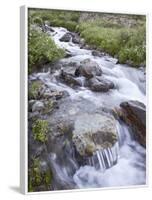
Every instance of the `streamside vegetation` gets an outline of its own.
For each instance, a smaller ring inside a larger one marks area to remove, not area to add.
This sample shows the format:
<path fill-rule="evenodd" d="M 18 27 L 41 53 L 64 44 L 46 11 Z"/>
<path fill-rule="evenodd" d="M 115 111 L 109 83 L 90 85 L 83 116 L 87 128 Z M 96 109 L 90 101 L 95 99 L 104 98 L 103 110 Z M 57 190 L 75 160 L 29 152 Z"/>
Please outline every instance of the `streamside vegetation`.
<path fill-rule="evenodd" d="M 137 15 L 110 14 L 97 13 L 93 13 L 70 11 L 49 10 L 33 9 L 29 9 L 29 21 L 30 25 L 34 24 L 41 27 L 45 24 L 52 26 L 64 27 L 71 31 L 79 33 L 81 37 L 85 40 L 86 44 L 88 44 L 93 48 L 98 50 L 103 51 L 117 58 L 120 63 L 127 63 L 133 66 L 137 67 L 146 65 L 146 21 L 145 16 Z M 64 51 L 56 47 L 53 41 L 47 35 L 41 32 L 31 30 L 29 34 L 29 65 L 30 69 L 33 65 L 41 64 L 45 60 L 52 62 L 64 56 Z"/>

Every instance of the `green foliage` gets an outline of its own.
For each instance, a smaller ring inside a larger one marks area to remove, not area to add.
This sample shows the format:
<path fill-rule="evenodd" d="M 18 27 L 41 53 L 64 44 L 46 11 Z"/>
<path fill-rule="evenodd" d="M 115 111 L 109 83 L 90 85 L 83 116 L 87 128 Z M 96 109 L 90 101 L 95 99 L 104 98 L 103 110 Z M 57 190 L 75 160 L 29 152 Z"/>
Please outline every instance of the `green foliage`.
<path fill-rule="evenodd" d="M 48 139 L 48 134 L 47 136 L 49 129 L 48 121 L 39 119 L 33 124 L 32 130 L 34 137 L 35 140 L 42 142 L 42 143 L 47 141 Z"/>
<path fill-rule="evenodd" d="M 71 31 L 75 31 L 80 15 L 80 12 L 65 11 L 53 10 L 35 9 L 29 9 L 29 15 L 33 20 L 34 23 L 35 21 L 35 19 L 41 19 L 42 21 L 39 20 L 37 24 L 41 25 L 45 23 L 47 23 L 52 26 L 61 26 L 66 28 Z M 37 23 L 37 20 L 36 21 Z"/>
<path fill-rule="evenodd" d="M 145 25 L 143 24 L 134 28 L 130 28 L 122 27 L 120 28 L 116 27 L 110 28 L 112 27 L 107 27 L 107 24 L 96 22 L 92 23 L 84 22 L 77 26 L 77 30 L 85 40 L 86 42 L 99 50 L 104 51 L 110 54 L 110 55 L 118 57 L 119 61 L 122 63 L 130 62 L 133 66 L 138 66 L 141 64 L 145 64 L 146 56 L 146 45 L 145 47 L 146 36 Z"/>
<path fill-rule="evenodd" d="M 61 49 L 56 46 L 54 42 L 49 35 L 46 34 L 39 30 L 34 29 L 36 28 L 31 28 L 29 32 L 28 45 L 28 58 L 29 70 L 31 71 L 34 66 L 38 66 L 37 67 L 46 62 L 53 62 L 63 57 L 64 57 L 64 50 Z"/>
<path fill-rule="evenodd" d="M 141 64 L 145 64 L 146 56 L 146 46 L 145 48 L 146 39 L 145 16 L 135 15 L 108 14 L 100 13 L 86 13 L 67 11 L 52 10 L 34 9 L 29 9 L 29 21 L 32 23 L 37 24 L 41 26 L 42 24 L 46 23 L 52 26 L 61 26 L 66 28 L 71 31 L 75 31 L 79 32 L 81 36 L 85 39 L 86 43 L 99 50 L 104 51 L 118 58 L 120 62 L 124 63 L 128 62 L 135 66 L 140 66 Z"/>
<path fill-rule="evenodd" d="M 48 169 L 44 171 L 41 168 L 41 163 L 39 158 L 34 158 L 32 161 L 32 163 L 30 167 L 29 166 L 28 179 L 28 190 L 29 192 L 33 192 L 37 190 L 37 187 L 42 186 L 43 186 L 47 189 L 46 190 L 48 189 L 50 184 L 51 184 L 52 176 L 52 174 L 50 170 Z"/>
<path fill-rule="evenodd" d="M 29 83 L 28 97 L 30 99 L 38 99 L 39 93 L 42 87 L 42 83 L 39 81 L 36 81 L 32 82 L 30 85 Z"/>

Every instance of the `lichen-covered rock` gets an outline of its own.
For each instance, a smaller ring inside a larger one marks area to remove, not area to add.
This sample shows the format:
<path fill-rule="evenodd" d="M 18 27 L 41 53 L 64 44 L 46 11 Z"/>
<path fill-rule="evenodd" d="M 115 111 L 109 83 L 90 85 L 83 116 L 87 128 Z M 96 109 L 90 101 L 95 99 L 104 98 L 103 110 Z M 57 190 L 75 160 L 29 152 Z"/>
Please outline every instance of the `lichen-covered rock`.
<path fill-rule="evenodd" d="M 83 76 L 87 78 L 91 78 L 95 76 L 100 76 L 102 75 L 102 71 L 100 67 L 96 62 L 91 60 L 92 59 L 86 59 L 80 62 L 80 66 L 76 69 L 75 74 L 77 76 Z"/>
<path fill-rule="evenodd" d="M 119 114 L 122 120 L 126 122 L 132 129 L 135 137 L 141 145 L 146 146 L 146 106 L 142 103 L 138 101 L 128 101 L 120 104 L 120 105 L 122 109 L 120 113 Z"/>
<path fill-rule="evenodd" d="M 117 139 L 117 133 L 116 122 L 114 118 L 104 113 L 100 114 L 89 114 L 85 113 L 77 117 L 75 121 L 73 135 L 72 139 L 78 153 L 82 156 L 90 156 L 96 151 L 100 149 L 102 149 L 113 146 L 116 143 Z"/>

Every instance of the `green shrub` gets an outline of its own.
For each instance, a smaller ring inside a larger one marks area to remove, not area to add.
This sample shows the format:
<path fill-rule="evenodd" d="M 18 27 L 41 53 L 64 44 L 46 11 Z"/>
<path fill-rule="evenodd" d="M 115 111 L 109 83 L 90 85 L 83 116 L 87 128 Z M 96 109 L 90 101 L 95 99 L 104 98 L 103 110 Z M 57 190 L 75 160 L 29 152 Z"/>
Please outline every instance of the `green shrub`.
<path fill-rule="evenodd" d="M 39 119 L 33 124 L 32 130 L 34 137 L 35 140 L 42 142 L 46 142 L 48 139 L 48 134 L 47 136 L 49 129 L 48 121 Z"/>
<path fill-rule="evenodd" d="M 31 192 L 37 191 L 37 187 L 42 186 L 44 186 L 46 189 L 47 191 L 49 188 L 50 183 L 51 185 L 52 175 L 52 174 L 50 170 L 48 168 L 46 171 L 42 171 L 41 168 L 40 159 L 38 158 L 34 158 L 32 161 L 32 163 L 30 167 L 29 166 L 28 177 L 28 191 Z"/>
<path fill-rule="evenodd" d="M 29 33 L 28 44 L 28 61 L 29 71 L 31 72 L 33 67 L 38 67 L 42 64 L 46 63 L 47 62 L 53 62 L 65 56 L 64 51 L 64 50 L 57 47 L 54 42 L 49 35 L 46 34 L 41 31 L 35 29 L 31 29 Z"/>

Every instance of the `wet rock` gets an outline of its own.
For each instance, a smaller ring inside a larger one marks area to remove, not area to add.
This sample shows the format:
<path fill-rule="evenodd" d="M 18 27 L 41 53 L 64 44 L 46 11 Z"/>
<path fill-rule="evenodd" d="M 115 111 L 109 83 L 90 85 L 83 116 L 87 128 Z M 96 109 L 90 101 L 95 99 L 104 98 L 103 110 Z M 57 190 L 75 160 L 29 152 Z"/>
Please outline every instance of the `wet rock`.
<path fill-rule="evenodd" d="M 60 39 L 61 42 L 69 42 L 71 39 L 71 34 L 69 33 L 67 33 L 63 35 Z"/>
<path fill-rule="evenodd" d="M 66 50 L 65 54 L 66 52 L 65 58 L 68 58 L 72 56 L 72 53 L 70 51 Z"/>
<path fill-rule="evenodd" d="M 76 69 L 75 74 L 77 76 L 83 76 L 87 78 L 91 78 L 95 76 L 100 76 L 102 75 L 102 71 L 100 67 L 96 62 L 91 60 L 92 59 L 87 59 L 83 60 L 81 63 L 80 61 L 80 66 Z"/>
<path fill-rule="evenodd" d="M 32 108 L 32 112 L 41 111 L 44 109 L 44 103 L 40 101 L 36 101 L 33 105 Z"/>
<path fill-rule="evenodd" d="M 114 88 L 114 84 L 112 82 L 102 78 L 92 77 L 94 78 L 89 79 L 88 82 L 88 86 L 92 91 L 99 92 L 106 92 L 110 89 L 113 89 Z"/>
<path fill-rule="evenodd" d="M 138 101 L 127 101 L 129 102 L 124 102 L 120 104 L 121 108 L 122 108 L 121 113 L 122 114 L 119 114 L 123 120 L 124 121 L 131 127 L 135 136 L 135 137 L 140 144 L 145 147 L 146 145 L 146 108 L 144 104 Z"/>
<path fill-rule="evenodd" d="M 80 41 L 80 37 L 76 34 L 73 34 L 75 35 L 72 37 L 72 42 L 76 44 L 78 44 L 82 41 Z"/>
<path fill-rule="evenodd" d="M 67 84 L 72 87 L 75 86 L 82 86 L 82 82 L 73 75 L 70 73 L 64 72 L 66 71 L 61 70 L 60 78 Z"/>
<path fill-rule="evenodd" d="M 36 101 L 36 100 L 31 99 L 33 100 L 29 100 L 28 103 L 28 111 L 30 111 L 31 113 L 33 105 Z"/>
<path fill-rule="evenodd" d="M 104 56 L 104 53 L 99 52 L 101 51 L 93 50 L 92 53 L 93 56 L 96 56 L 100 57 Z"/>
<path fill-rule="evenodd" d="M 115 119 L 111 116 L 104 113 L 100 114 L 86 114 L 79 115 L 75 121 L 74 126 L 73 136 L 72 139 L 77 151 L 78 151 L 81 156 L 89 156 L 93 155 L 94 152 L 100 149 L 111 147 L 116 143 L 117 139 L 117 134 L 116 123 Z"/>

